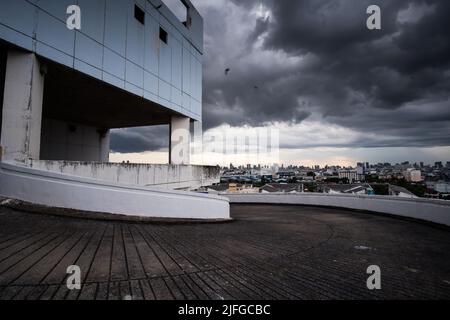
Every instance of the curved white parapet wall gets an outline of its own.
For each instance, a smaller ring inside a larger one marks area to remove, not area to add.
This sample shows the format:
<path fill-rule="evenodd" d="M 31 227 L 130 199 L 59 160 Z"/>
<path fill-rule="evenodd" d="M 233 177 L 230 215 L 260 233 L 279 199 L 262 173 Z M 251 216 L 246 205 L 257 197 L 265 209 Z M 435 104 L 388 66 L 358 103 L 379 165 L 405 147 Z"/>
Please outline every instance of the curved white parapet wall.
<path fill-rule="evenodd" d="M 279 204 L 298 205 L 321 206 L 334 207 L 375 212 L 417 219 L 450 226 L 450 202 L 439 200 L 417 199 L 410 199 L 380 196 L 331 195 L 327 194 L 312 193 L 298 194 L 268 194 L 221 194 L 221 196 L 227 197 L 231 203 L 243 204 L 247 203 L 258 204 Z"/>
<path fill-rule="evenodd" d="M 2 162 L 0 166 L 0 196 L 19 200 L 39 205 L 60 208 L 72 209 L 81 211 L 116 214 L 144 218 L 168 218 L 221 220 L 230 218 L 229 203 L 227 198 L 216 196 L 183 192 L 158 190 L 137 186 L 116 184 L 90 179 L 37 170 L 14 164 Z"/>
<path fill-rule="evenodd" d="M 103 163 L 91 162 L 63 161 L 33 160 L 27 160 L 25 164 L 28 167 L 40 170 L 58 173 L 65 175 L 88 178 L 113 183 L 137 185 L 141 186 L 172 190 L 177 189 L 195 189 L 204 186 L 211 185 L 220 181 L 220 167 L 184 165 L 168 165 L 134 164 Z"/>

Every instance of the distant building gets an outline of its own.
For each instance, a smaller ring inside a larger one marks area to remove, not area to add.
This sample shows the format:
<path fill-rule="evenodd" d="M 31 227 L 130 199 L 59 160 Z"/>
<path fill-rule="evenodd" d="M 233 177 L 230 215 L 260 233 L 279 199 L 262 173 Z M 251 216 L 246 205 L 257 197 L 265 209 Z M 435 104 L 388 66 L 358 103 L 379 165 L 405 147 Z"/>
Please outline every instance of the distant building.
<path fill-rule="evenodd" d="M 261 179 L 263 179 L 270 182 L 273 180 L 273 176 L 270 174 L 265 174 L 261 176 Z"/>
<path fill-rule="evenodd" d="M 363 175 L 365 172 L 364 164 L 362 163 L 358 163 L 357 166 L 356 170 L 358 175 Z"/>
<path fill-rule="evenodd" d="M 287 179 L 292 178 L 296 176 L 296 172 L 292 171 L 280 171 L 279 173 L 278 171 L 276 175 L 278 179 Z"/>
<path fill-rule="evenodd" d="M 450 193 L 450 183 L 436 183 L 434 189 L 436 191 L 440 193 Z"/>
<path fill-rule="evenodd" d="M 301 193 L 305 190 L 303 184 L 284 184 L 270 183 L 272 184 L 267 184 L 261 188 L 260 187 L 260 192 L 263 193 Z"/>
<path fill-rule="evenodd" d="M 421 182 L 422 180 L 421 171 L 416 169 L 410 168 L 403 173 L 403 174 L 405 178 L 408 182 Z"/>
<path fill-rule="evenodd" d="M 308 182 L 312 182 L 316 179 L 315 178 L 314 176 L 301 176 L 300 179 L 301 181 Z M 320 180 L 322 179 L 317 179 Z"/>
<path fill-rule="evenodd" d="M 443 163 L 441 162 L 435 162 L 435 167 L 438 168 L 443 168 Z"/>
<path fill-rule="evenodd" d="M 393 185 L 389 185 L 389 195 L 392 196 L 400 197 L 405 198 L 418 198 L 418 197 L 405 188 Z"/>
<path fill-rule="evenodd" d="M 229 184 L 227 183 L 219 183 L 221 184 L 217 184 L 201 188 L 199 191 L 206 191 L 207 193 L 211 193 L 215 194 L 218 193 L 227 192 L 229 187 Z"/>
<path fill-rule="evenodd" d="M 209 193 L 215 194 L 220 193 L 259 193 L 259 188 L 253 187 L 253 185 L 246 184 L 230 183 L 222 183 L 220 184 L 214 185 L 206 187 L 206 191 Z"/>
<path fill-rule="evenodd" d="M 365 177 L 364 178 L 364 174 L 359 174 L 357 170 L 340 170 L 338 173 L 339 179 L 348 179 L 350 183 L 354 182 L 355 181 L 364 181 Z"/>
<path fill-rule="evenodd" d="M 368 184 L 330 184 L 323 187 L 323 193 L 334 194 L 347 194 L 368 195 L 374 195 L 374 191 L 372 187 Z"/>

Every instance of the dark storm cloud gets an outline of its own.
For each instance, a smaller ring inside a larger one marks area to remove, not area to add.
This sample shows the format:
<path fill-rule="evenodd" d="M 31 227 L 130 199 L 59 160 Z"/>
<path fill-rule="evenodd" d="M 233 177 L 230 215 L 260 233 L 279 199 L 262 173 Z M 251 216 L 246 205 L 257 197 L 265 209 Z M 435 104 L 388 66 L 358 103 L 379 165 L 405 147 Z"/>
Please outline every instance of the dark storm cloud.
<path fill-rule="evenodd" d="M 258 125 L 266 122 L 283 121 L 298 123 L 309 117 L 326 121 L 359 131 L 388 134 L 398 137 L 389 141 L 357 141 L 357 146 L 402 146 L 406 145 L 429 146 L 450 144 L 450 106 L 449 102 L 450 72 L 449 23 L 450 1 L 395 1 L 323 0 L 295 1 L 279 0 L 275 1 L 233 1 L 244 11 L 256 9 L 262 4 L 270 10 L 270 16 L 256 18 L 250 31 L 220 9 L 209 6 L 205 8 L 206 34 L 210 42 L 206 44 L 206 70 L 216 70 L 218 61 L 231 68 L 230 75 L 226 77 L 219 73 L 205 72 L 205 114 L 204 119 L 206 127 L 213 127 L 225 122 L 234 125 Z M 382 31 L 370 31 L 365 27 L 367 18 L 366 9 L 371 4 L 378 4 L 382 10 Z M 251 59 L 258 61 L 263 51 L 271 52 L 275 55 L 285 54 L 287 58 L 297 57 L 303 61 L 286 68 L 262 58 L 260 66 Z M 248 32 L 247 42 L 240 53 L 230 51 L 226 46 L 239 46 L 239 42 L 222 44 L 225 32 L 235 32 L 237 40 L 242 32 Z M 440 102 L 440 107 L 421 112 L 436 102 Z M 408 108 L 411 104 L 420 106 L 421 110 Z M 254 48 L 258 40 L 262 43 L 260 47 Z"/>
<path fill-rule="evenodd" d="M 205 130 L 225 123 L 235 126 L 249 125 L 256 126 L 279 122 L 298 124 L 306 120 L 328 123 L 352 130 L 362 135 L 348 143 L 336 144 L 312 141 L 307 146 L 354 147 L 394 147 L 413 146 L 422 147 L 450 145 L 450 0 L 264 0 L 193 0 L 205 20 L 205 33 L 203 118 Z M 160 129 L 131 129 L 113 133 L 113 151 L 134 152 L 167 148 L 168 133 L 161 134 Z M 370 31 L 366 28 L 367 6 L 378 4 L 382 11 L 382 30 Z M 303 147 L 293 141 L 283 145 L 288 148 Z"/>
<path fill-rule="evenodd" d="M 383 20 L 381 31 L 369 32 L 366 28 L 366 9 L 375 2 L 371 0 L 324 0 L 292 1 L 283 0 L 274 2 L 271 6 L 273 18 L 270 32 L 266 42 L 266 47 L 278 48 L 294 54 L 309 52 L 317 54 L 333 55 L 342 51 L 348 51 L 352 46 L 374 40 L 397 31 L 397 13 L 408 6 L 408 1 L 376 1 L 382 10 Z"/>
<path fill-rule="evenodd" d="M 135 128 L 113 130 L 111 136 L 111 152 L 130 153 L 136 153 L 148 151 L 155 151 L 168 148 L 169 142 L 169 130 L 168 126 L 153 126 L 155 127 Z"/>

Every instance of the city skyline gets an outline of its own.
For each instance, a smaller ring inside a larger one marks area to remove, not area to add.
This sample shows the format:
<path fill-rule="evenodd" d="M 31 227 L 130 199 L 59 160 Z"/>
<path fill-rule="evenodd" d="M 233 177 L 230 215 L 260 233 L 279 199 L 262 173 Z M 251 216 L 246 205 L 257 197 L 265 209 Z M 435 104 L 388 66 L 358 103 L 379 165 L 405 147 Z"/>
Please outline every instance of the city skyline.
<path fill-rule="evenodd" d="M 301 164 L 295 165 L 273 164 L 287 168 L 304 168 L 313 169 L 317 168 L 321 169 L 328 168 L 356 168 L 362 165 L 364 168 L 368 168 L 380 165 L 401 166 L 408 166 L 415 167 L 413 166 L 424 167 L 435 167 L 440 166 L 450 168 L 450 161 L 445 162 L 439 161 L 433 163 L 429 163 L 419 162 L 421 163 L 406 161 L 397 163 L 383 162 L 372 163 L 368 162 L 359 162 L 354 165 L 349 167 L 331 164 L 327 164 L 324 166 L 318 165 L 310 166 Z M 251 168 L 258 167 L 270 167 L 270 165 L 255 164 L 239 165 L 235 165 L 232 163 L 229 164 L 231 165 L 223 167 L 226 168 L 232 166 L 236 168 L 246 167 L 250 166 Z"/>
<path fill-rule="evenodd" d="M 380 153 L 377 148 L 371 149 L 341 149 L 338 153 L 334 150 L 332 151 L 312 149 L 298 150 L 293 151 L 280 149 L 280 158 L 285 160 L 279 162 L 279 164 L 292 165 L 303 165 L 312 166 L 319 165 L 323 166 L 327 165 L 352 166 L 359 162 L 382 163 L 400 163 L 406 161 L 414 162 L 418 163 L 422 162 L 430 164 L 439 161 L 445 163 L 449 161 L 450 147 L 443 148 L 429 148 L 430 152 L 426 153 L 419 149 L 403 148 L 399 148 L 384 158 L 381 158 Z M 141 163 L 157 163 L 164 164 L 168 162 L 168 150 L 163 149 L 159 151 L 153 151 L 133 153 L 118 153 L 114 152 L 110 154 L 110 161 L 118 163 L 122 162 Z M 202 162 L 203 164 L 218 165 L 213 160 L 207 159 Z M 235 165 L 245 165 L 248 163 L 240 160 L 236 158 Z M 312 159 L 305 159 L 304 153 L 315 157 Z M 282 156 L 286 152 L 291 160 L 286 160 L 287 157 Z M 420 156 L 414 156 L 410 155 L 419 152 Z M 354 154 L 354 157 L 350 157 L 349 154 Z M 333 152 L 333 156 L 327 156 Z M 218 159 L 222 155 L 217 155 Z"/>

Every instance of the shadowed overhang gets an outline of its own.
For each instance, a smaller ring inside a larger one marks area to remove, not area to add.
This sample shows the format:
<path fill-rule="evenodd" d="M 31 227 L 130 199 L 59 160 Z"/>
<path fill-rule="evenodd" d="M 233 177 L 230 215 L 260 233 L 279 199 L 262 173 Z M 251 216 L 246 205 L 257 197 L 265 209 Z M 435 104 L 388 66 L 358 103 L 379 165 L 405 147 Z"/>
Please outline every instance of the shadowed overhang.
<path fill-rule="evenodd" d="M 43 60 L 47 70 L 45 81 L 43 117 L 99 127 L 110 128 L 119 128 L 169 124 L 171 116 L 180 114 L 158 104 L 96 79 L 74 70 L 47 60 Z"/>

